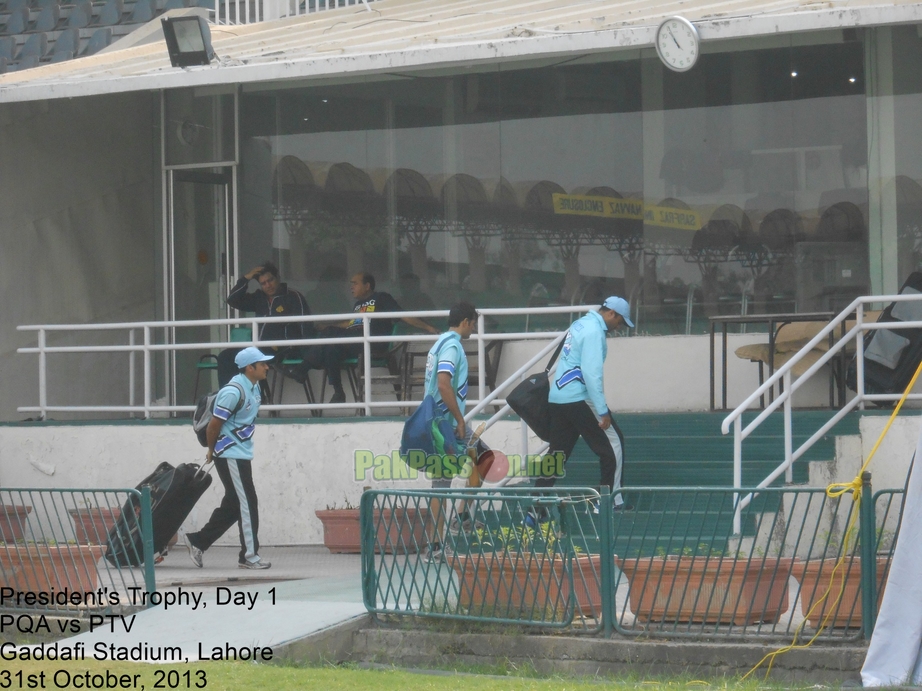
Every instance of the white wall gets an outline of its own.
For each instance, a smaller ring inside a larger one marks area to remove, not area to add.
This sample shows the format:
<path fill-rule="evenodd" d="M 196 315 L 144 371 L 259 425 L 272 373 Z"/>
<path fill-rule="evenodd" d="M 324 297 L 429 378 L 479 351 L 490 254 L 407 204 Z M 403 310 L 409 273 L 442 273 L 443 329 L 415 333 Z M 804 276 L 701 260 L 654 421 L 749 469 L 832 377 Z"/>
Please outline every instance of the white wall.
<path fill-rule="evenodd" d="M 627 338 L 617 337 L 608 339 L 608 354 L 605 366 L 605 391 L 609 405 L 616 412 L 663 412 L 700 411 L 709 409 L 710 375 L 709 335 L 694 336 L 644 336 Z M 735 408 L 758 387 L 758 364 L 736 357 L 735 350 L 744 344 L 767 343 L 767 334 L 729 334 L 728 339 L 728 408 Z M 527 342 L 507 342 L 502 352 L 498 380 L 505 380 L 547 343 Z M 794 400 L 796 407 L 828 406 L 828 367 L 824 369 L 796 393 Z M 715 340 L 715 404 L 720 407 L 721 381 L 721 341 L 719 333 Z"/>
<path fill-rule="evenodd" d="M 354 478 L 354 451 L 364 449 L 383 455 L 398 447 L 403 421 L 357 421 L 353 419 L 340 422 L 259 422 L 257 431 L 254 477 L 260 504 L 260 540 L 265 544 L 321 544 L 322 528 L 313 511 L 348 504 L 357 506 L 364 486 L 382 489 L 412 486 L 428 487 L 427 481 L 376 481 L 370 472 L 360 480 Z M 34 487 L 121 488 L 133 486 L 161 462 L 201 462 L 204 454 L 188 425 L 153 423 L 65 425 L 8 425 L 0 427 L 0 487 Z M 898 417 L 870 466 L 875 489 L 903 487 L 920 429 L 919 415 Z M 861 438 L 843 437 L 837 445 L 837 460 L 831 464 L 814 464 L 810 485 L 819 486 L 852 480 L 885 425 L 887 416 L 868 416 L 861 420 Z M 502 422 L 490 429 L 484 437 L 490 446 L 513 454 L 520 449 L 521 427 L 517 422 Z M 202 526 L 222 496 L 221 484 L 216 480 L 192 512 L 183 529 L 195 530 Z M 236 544 L 236 531 L 230 530 L 220 544 Z M 539 442 L 532 435 L 528 448 L 535 452 Z"/>
<path fill-rule="evenodd" d="M 364 449 L 384 455 L 399 447 L 403 421 L 359 422 L 353 419 L 339 423 L 299 423 L 258 424 L 255 442 L 254 479 L 260 503 L 260 540 L 265 544 L 322 544 L 322 526 L 313 511 L 349 503 L 357 507 L 364 487 L 387 488 L 431 485 L 424 481 L 375 481 L 370 473 L 364 479 L 354 480 L 353 452 Z M 188 424 L 130 423 L 122 424 L 20 425 L 0 427 L 0 486 L 42 488 L 132 488 L 164 460 L 174 464 L 204 462 L 204 452 Z M 190 531 L 202 527 L 224 492 L 215 472 L 213 485 L 193 510 L 184 527 Z M 512 422 L 495 425 L 484 438 L 495 449 L 519 449 L 520 425 Z M 236 544 L 236 530 L 230 530 L 220 544 Z M 538 440 L 532 437 L 531 450 L 537 450 Z"/>

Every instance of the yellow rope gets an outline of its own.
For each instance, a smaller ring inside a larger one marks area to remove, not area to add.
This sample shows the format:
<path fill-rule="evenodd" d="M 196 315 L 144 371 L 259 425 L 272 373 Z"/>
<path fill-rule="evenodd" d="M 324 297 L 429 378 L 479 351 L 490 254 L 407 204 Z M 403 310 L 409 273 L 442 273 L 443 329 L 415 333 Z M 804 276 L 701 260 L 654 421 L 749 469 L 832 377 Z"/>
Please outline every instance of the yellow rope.
<path fill-rule="evenodd" d="M 922 360 L 893 411 L 879 437 L 869 453 L 867 458 L 853 480 L 845 483 L 831 483 L 826 490 L 827 497 L 838 498 L 850 492 L 854 503 L 854 508 L 844 535 L 843 547 L 830 575 L 830 582 L 822 596 L 817 599 L 795 631 L 791 644 L 767 654 L 740 679 L 744 680 L 751 675 L 768 660 L 768 665 L 765 676 L 767 678 L 776 657 L 794 649 L 805 649 L 811 646 L 827 625 L 830 618 L 837 608 L 845 589 L 845 579 L 843 575 L 838 593 L 831 605 L 825 609 L 825 613 L 813 637 L 805 644 L 797 645 L 797 640 L 814 609 L 826 601 L 832 589 L 837 572 L 842 566 L 851 546 L 859 514 L 862 495 L 862 475 L 868 467 L 922 371 Z"/>

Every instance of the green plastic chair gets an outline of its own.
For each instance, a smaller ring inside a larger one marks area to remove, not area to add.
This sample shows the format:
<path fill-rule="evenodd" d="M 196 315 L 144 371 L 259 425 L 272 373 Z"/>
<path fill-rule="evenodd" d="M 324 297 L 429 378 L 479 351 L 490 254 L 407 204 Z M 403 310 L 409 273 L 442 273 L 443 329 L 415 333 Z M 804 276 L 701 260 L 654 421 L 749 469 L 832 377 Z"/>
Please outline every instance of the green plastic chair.
<path fill-rule="evenodd" d="M 200 378 L 203 372 L 209 372 L 217 370 L 218 364 L 216 355 L 210 353 L 201 356 L 196 364 L 196 373 L 193 394 L 193 401 L 198 401 L 198 391 L 200 383 Z M 249 327 L 232 327 L 230 331 L 230 342 L 246 342 L 252 340 L 252 329 Z"/>

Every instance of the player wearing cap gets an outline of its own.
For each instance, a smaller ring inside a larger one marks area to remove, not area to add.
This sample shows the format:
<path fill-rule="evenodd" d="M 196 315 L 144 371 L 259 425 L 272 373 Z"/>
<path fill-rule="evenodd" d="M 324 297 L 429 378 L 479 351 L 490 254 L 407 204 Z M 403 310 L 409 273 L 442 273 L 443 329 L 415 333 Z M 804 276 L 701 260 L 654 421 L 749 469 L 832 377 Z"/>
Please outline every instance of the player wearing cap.
<path fill-rule="evenodd" d="M 554 377 L 550 383 L 549 403 L 551 411 L 550 453 L 563 452 L 568 459 L 580 435 L 600 460 L 600 485 L 607 485 L 614 495 L 615 510 L 626 509 L 620 493 L 623 459 L 623 435 L 613 419 L 605 399 L 603 379 L 603 366 L 607 353 L 606 334 L 625 325 L 632 327 L 629 304 L 621 297 L 613 296 L 606 299 L 599 310 L 590 312 L 572 324 L 565 339 Z M 537 479 L 536 487 L 550 487 L 557 481 L 555 477 Z M 544 516 L 531 516 L 533 523 Z"/>
<path fill-rule="evenodd" d="M 234 524 L 238 524 L 241 548 L 238 559 L 239 567 L 249 569 L 268 569 L 272 565 L 258 556 L 258 503 L 252 476 L 253 440 L 256 419 L 261 400 L 259 383 L 266 378 L 272 356 L 263 353 L 255 347 L 248 347 L 239 352 L 234 359 L 239 371 L 219 392 L 214 404 L 213 415 L 206 432 L 208 445 L 207 460 L 213 461 L 225 492 L 222 502 L 213 512 L 206 525 L 198 532 L 186 534 L 185 538 L 192 562 L 201 569 L 203 553 Z"/>

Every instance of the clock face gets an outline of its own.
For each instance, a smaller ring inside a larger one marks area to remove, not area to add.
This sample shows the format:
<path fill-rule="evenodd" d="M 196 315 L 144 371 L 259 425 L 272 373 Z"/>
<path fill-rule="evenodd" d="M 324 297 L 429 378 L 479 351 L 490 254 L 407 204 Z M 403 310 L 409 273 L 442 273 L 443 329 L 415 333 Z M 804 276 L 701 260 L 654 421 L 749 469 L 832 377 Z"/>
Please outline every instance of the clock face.
<path fill-rule="evenodd" d="M 666 66 L 675 71 L 686 71 L 692 68 L 696 62 L 699 54 L 699 37 L 696 29 L 689 21 L 681 17 L 672 17 L 663 21 L 657 30 L 656 37 L 656 49 L 659 56 Z"/>

